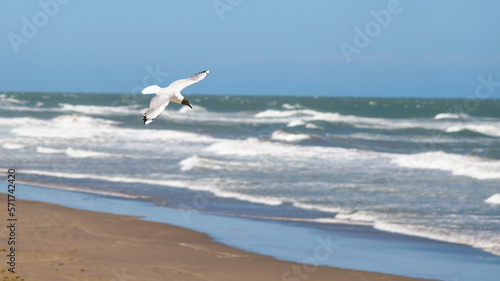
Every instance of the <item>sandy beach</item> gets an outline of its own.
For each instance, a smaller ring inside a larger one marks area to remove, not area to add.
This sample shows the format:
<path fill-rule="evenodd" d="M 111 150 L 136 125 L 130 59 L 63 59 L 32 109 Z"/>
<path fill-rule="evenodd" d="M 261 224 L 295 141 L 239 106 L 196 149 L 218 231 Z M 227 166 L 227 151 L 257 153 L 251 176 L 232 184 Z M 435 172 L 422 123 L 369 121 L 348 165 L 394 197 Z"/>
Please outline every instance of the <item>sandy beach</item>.
<path fill-rule="evenodd" d="M 5 261 L 1 275 L 1 280 L 110 280 L 118 281 L 133 280 L 365 280 L 423 280 L 369 272 L 323 267 L 316 267 L 281 261 L 236 249 L 214 242 L 207 235 L 186 229 L 159 223 L 142 221 L 135 217 L 114 215 L 68 208 L 51 204 L 24 200 L 16 201 L 18 209 L 18 217 L 16 239 L 16 273 L 12 274 L 5 269 Z M 4 227 L 0 239 L 6 242 L 7 232 Z M 1 196 L 2 204 L 6 204 L 6 196 Z M 7 243 L 3 243 L 1 251 L 6 251 Z"/>

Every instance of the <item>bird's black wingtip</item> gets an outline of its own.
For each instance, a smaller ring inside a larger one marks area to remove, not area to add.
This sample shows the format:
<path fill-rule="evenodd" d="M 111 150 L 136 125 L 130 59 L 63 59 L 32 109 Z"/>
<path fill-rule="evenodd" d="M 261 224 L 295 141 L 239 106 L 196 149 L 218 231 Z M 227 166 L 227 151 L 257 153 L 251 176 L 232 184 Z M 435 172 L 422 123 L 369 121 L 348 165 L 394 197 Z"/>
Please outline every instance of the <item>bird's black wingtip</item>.
<path fill-rule="evenodd" d="M 209 74 L 209 70 L 207 70 L 209 69 L 205 70 L 195 74 L 196 75 L 203 74 L 207 74 L 208 75 Z"/>

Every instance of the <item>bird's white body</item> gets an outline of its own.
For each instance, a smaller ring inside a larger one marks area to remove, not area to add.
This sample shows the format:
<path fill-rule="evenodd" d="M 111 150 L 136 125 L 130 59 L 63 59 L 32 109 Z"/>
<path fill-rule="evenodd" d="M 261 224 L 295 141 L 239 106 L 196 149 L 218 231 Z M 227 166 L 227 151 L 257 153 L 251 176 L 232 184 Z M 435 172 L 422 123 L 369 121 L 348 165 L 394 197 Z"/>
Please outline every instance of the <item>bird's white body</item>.
<path fill-rule="evenodd" d="M 186 105 L 191 106 L 185 97 L 181 93 L 182 90 L 188 86 L 197 83 L 209 75 L 209 70 L 207 70 L 193 75 L 188 78 L 175 81 L 165 88 L 161 88 L 157 85 L 150 86 L 146 88 L 142 91 L 142 94 L 157 94 L 152 99 L 150 103 L 150 107 L 145 111 L 143 121 L 145 125 L 150 123 L 160 115 L 169 103 L 170 101 Z"/>

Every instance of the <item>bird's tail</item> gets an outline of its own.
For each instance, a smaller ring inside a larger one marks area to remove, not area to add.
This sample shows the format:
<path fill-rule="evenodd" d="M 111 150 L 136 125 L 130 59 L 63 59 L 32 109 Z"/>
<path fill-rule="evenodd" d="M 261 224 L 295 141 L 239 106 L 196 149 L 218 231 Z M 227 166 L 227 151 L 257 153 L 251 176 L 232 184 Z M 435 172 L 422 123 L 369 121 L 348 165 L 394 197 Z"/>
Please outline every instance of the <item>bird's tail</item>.
<path fill-rule="evenodd" d="M 142 94 L 156 94 L 161 88 L 157 85 L 152 85 L 154 86 L 150 86 L 142 90 Z"/>

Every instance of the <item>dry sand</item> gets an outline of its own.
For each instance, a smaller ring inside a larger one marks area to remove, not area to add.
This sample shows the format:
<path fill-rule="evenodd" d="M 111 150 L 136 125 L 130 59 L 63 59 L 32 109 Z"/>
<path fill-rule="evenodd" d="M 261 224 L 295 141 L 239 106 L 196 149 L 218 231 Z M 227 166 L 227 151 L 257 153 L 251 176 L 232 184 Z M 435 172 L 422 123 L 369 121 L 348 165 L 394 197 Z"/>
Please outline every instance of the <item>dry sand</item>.
<path fill-rule="evenodd" d="M 118 281 L 151 280 L 285 280 L 293 281 L 306 280 L 424 280 L 384 274 L 326 267 L 305 266 L 296 263 L 279 261 L 272 258 L 232 248 L 212 241 L 207 235 L 179 227 L 158 223 L 142 221 L 134 217 L 116 215 L 73 209 L 51 204 L 29 201 L 16 201 L 16 215 L 18 219 L 16 230 L 16 275 L 7 271 L 7 229 L 4 225 L 0 234 L 2 261 L 0 280 L 95 280 Z M 293 268 L 299 268 L 302 273 L 283 276 L 286 271 L 292 272 Z M 1 195 L 1 206 L 6 206 L 6 195 Z"/>

